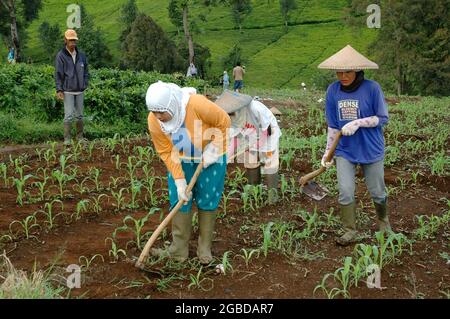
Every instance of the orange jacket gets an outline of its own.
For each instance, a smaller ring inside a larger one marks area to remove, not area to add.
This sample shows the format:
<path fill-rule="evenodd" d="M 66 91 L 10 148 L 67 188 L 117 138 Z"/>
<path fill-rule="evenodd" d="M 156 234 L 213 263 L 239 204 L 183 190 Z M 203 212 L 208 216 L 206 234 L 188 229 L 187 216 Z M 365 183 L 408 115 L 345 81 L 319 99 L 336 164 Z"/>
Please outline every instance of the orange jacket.
<path fill-rule="evenodd" d="M 221 108 L 202 95 L 192 94 L 186 107 L 186 115 L 184 123 L 192 143 L 197 148 L 203 150 L 209 142 L 213 143 L 219 150 L 220 155 L 227 153 L 227 131 L 231 125 L 231 121 L 227 113 Z M 185 178 L 181 164 L 180 159 L 194 159 L 186 156 L 174 146 L 170 136 L 163 133 L 160 126 L 159 122 L 151 111 L 148 117 L 148 126 L 152 141 L 158 153 L 169 171 L 173 176 L 174 179 L 178 179 Z"/>

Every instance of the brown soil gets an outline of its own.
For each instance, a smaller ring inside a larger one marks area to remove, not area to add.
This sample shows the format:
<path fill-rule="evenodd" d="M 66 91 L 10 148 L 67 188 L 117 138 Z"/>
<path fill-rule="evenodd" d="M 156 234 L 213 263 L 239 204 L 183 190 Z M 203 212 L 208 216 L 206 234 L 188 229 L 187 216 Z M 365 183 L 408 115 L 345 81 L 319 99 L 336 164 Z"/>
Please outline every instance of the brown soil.
<path fill-rule="evenodd" d="M 91 207 L 78 221 L 69 216 L 75 212 L 77 203 L 82 199 L 90 199 L 102 193 L 111 194 L 107 188 L 112 176 L 126 176 L 126 169 L 117 170 L 109 150 L 104 154 L 97 148 L 92 159 L 76 163 L 83 176 L 88 176 L 89 166 L 101 169 L 101 189 L 97 193 L 94 182 L 86 182 L 92 191 L 82 195 L 73 190 L 75 182 L 70 182 L 65 189 L 74 196 L 65 198 L 63 212 L 57 203 L 55 213 L 63 213 L 55 219 L 57 225 L 51 230 L 46 229 L 43 215 L 38 213 L 37 218 L 41 228 L 31 230 L 35 238 L 27 239 L 22 235 L 13 242 L 4 244 L 4 249 L 16 267 L 31 271 L 36 263 L 38 269 L 45 269 L 54 264 L 64 269 L 70 264 L 80 264 L 80 256 L 91 257 L 100 253 L 104 258 L 104 262 L 98 257 L 83 274 L 82 288 L 73 290 L 71 295 L 95 298 L 198 298 L 324 298 L 322 292 L 313 293 L 314 288 L 320 283 L 325 274 L 332 272 L 343 265 L 343 257 L 352 255 L 353 247 L 337 247 L 334 241 L 334 229 L 322 228 L 314 239 L 301 241 L 301 248 L 305 253 L 304 258 L 295 258 L 275 252 L 253 259 L 247 267 L 243 259 L 236 257 L 242 248 L 259 248 L 262 242 L 262 233 L 258 225 L 275 220 L 294 221 L 299 229 L 305 226 L 292 212 L 300 207 L 310 212 L 317 210 L 321 215 L 333 208 L 337 212 L 336 198 L 329 197 L 317 202 L 300 193 L 276 205 L 263 207 L 256 213 L 243 213 L 241 200 L 232 200 L 225 217 L 218 220 L 213 250 L 214 256 L 221 256 L 227 251 L 232 251 L 231 260 L 233 272 L 222 275 L 214 275 L 214 268 L 205 276 L 213 281 L 205 282 L 204 288 L 208 290 L 189 288 L 189 274 L 195 275 L 198 270 L 182 269 L 187 278 L 171 282 L 169 288 L 159 291 L 157 281 L 172 274 L 159 264 L 151 267 L 145 272 L 134 267 L 133 262 L 140 253 L 134 245 L 125 246 L 134 236 L 129 232 L 118 234 L 118 246 L 127 250 L 127 258 L 121 257 L 117 263 L 111 263 L 107 252 L 112 246 L 104 240 L 111 236 L 116 228 L 123 225 L 123 219 L 127 214 L 139 219 L 147 214 L 149 208 L 127 209 L 117 210 L 112 197 L 102 202 L 102 211 L 98 216 Z M 367 288 L 364 283 L 350 290 L 352 298 L 442 298 L 450 288 L 450 277 L 449 266 L 439 254 L 443 252 L 449 253 L 449 228 L 441 228 L 434 239 L 419 241 L 413 244 L 412 254 L 406 253 L 399 257 L 399 262 L 388 264 L 382 271 L 382 290 Z M 422 176 L 414 186 L 410 180 L 404 188 L 390 197 L 391 222 L 394 229 L 412 238 L 413 231 L 418 227 L 416 215 L 442 215 L 448 208 L 444 199 L 449 199 L 449 178 Z M 20 220 L 42 208 L 45 202 L 25 203 L 22 208 L 16 204 L 16 187 L 6 187 L 0 180 L 0 235 L 8 233 L 12 221 Z M 360 208 L 370 217 L 361 225 L 361 230 L 371 235 L 376 231 L 376 219 L 363 180 L 359 178 L 357 190 L 358 201 L 365 206 Z M 36 174 L 38 167 L 44 166 L 44 161 L 38 162 L 33 149 L 11 148 L 0 153 L 3 161 L 8 162 L 8 154 L 29 153 L 27 173 Z M 401 166 L 386 170 L 386 185 L 401 188 L 397 177 L 408 178 Z M 311 165 L 295 158 L 292 171 L 281 171 L 287 176 L 300 177 L 311 170 Z M 143 232 L 155 230 L 160 222 L 160 213 L 152 214 Z M 157 176 L 165 176 L 165 167 L 159 160 L 155 159 L 152 164 Z M 167 192 L 159 191 L 160 209 L 168 213 Z M 197 229 L 191 239 L 190 256 L 195 257 Z M 165 239 L 159 238 L 155 246 L 159 246 L 171 236 L 167 231 Z M 148 145 L 149 141 L 144 139 L 130 146 Z M 127 157 L 117 148 L 114 154 L 119 153 L 123 163 Z M 56 196 L 57 188 L 55 184 L 50 195 Z M 229 175 L 237 167 L 232 164 L 229 168 Z M 246 231 L 240 226 L 255 225 Z M 11 227 L 14 232 L 18 230 L 18 223 Z M 126 202 L 130 201 L 130 194 L 125 194 Z M 137 197 L 143 202 L 143 193 Z M 156 182 L 157 188 L 161 188 L 160 182 Z M 363 242 L 371 243 L 370 237 Z M 138 171 L 138 176 L 142 177 L 142 171 Z M 58 167 L 55 162 L 51 167 Z"/>

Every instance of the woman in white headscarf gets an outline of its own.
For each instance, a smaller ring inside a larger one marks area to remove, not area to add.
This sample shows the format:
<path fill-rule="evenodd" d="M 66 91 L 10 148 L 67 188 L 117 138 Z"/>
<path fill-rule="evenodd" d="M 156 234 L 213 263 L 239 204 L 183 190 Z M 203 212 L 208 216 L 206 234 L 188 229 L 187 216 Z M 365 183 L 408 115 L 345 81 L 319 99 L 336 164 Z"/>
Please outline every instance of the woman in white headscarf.
<path fill-rule="evenodd" d="M 382 127 L 388 122 L 388 112 L 382 89 L 378 83 L 364 78 L 364 69 L 378 69 L 378 65 L 364 57 L 349 45 L 320 64 L 318 68 L 335 70 L 338 80 L 328 87 L 326 98 L 326 115 L 328 126 L 327 147 L 322 160 L 322 166 L 329 168 L 333 162 L 324 162 L 329 150 L 339 131 L 343 134 L 336 149 L 336 160 L 341 218 L 344 228 L 344 234 L 336 238 L 336 242 L 341 245 L 347 245 L 357 240 L 356 221 L 355 182 L 355 172 L 358 165 L 362 167 L 366 184 L 375 206 L 380 231 L 391 231 L 388 215 L 384 178 L 384 140 Z"/>
<path fill-rule="evenodd" d="M 230 118 L 223 110 L 203 96 L 197 94 L 194 88 L 181 88 L 172 83 L 156 82 L 147 89 L 146 103 L 149 110 L 148 123 L 151 138 L 158 153 L 168 169 L 169 199 L 173 208 L 180 199 L 186 202 L 172 220 L 172 242 L 168 250 L 155 249 L 151 252 L 155 255 L 167 255 L 179 261 L 183 261 L 188 258 L 190 237 L 192 228 L 192 205 L 194 200 L 198 209 L 199 231 L 197 254 L 202 264 L 209 264 L 212 260 L 211 249 L 216 216 L 216 210 L 221 200 L 226 172 L 226 138 L 227 130 L 230 126 Z M 187 185 L 200 162 L 203 162 L 203 169 L 196 182 L 191 194 L 186 193 Z"/>

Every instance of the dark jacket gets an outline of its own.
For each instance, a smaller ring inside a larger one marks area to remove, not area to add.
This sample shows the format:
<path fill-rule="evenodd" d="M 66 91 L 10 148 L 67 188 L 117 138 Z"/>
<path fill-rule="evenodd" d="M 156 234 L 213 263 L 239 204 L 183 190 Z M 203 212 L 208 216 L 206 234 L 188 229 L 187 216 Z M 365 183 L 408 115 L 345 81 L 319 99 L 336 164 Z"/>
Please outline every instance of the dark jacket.
<path fill-rule="evenodd" d="M 56 56 L 55 69 L 55 73 L 56 91 L 77 92 L 82 92 L 87 88 L 88 84 L 88 67 L 87 60 L 85 54 L 81 52 L 76 47 L 75 50 L 77 51 L 76 60 L 75 64 L 71 55 L 65 47 L 60 50 Z"/>

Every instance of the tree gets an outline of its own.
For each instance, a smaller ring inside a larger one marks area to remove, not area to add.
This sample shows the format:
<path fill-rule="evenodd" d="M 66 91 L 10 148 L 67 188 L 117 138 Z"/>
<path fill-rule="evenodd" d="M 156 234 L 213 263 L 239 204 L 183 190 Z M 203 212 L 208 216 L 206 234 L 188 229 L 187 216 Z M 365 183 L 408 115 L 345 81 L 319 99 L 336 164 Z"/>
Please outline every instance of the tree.
<path fill-rule="evenodd" d="M 94 68 L 103 67 L 110 65 L 112 57 L 110 53 L 109 48 L 106 46 L 103 33 L 100 28 L 96 28 L 94 22 L 92 18 L 87 12 L 83 5 L 80 5 L 81 15 L 81 20 L 82 22 L 81 27 L 78 32 L 78 36 L 79 40 L 78 45 L 86 55 L 90 65 L 94 67 Z"/>
<path fill-rule="evenodd" d="M 169 3 L 167 10 L 168 9 L 169 18 L 171 22 L 177 29 L 177 33 L 180 34 L 180 29 L 184 28 L 183 27 L 183 11 L 179 4 L 179 0 L 170 0 Z"/>
<path fill-rule="evenodd" d="M 286 32 L 288 28 L 289 16 L 290 11 L 297 9 L 297 5 L 296 0 L 279 0 L 280 4 L 280 10 L 284 20 L 285 26 L 285 27 Z"/>
<path fill-rule="evenodd" d="M 208 73 L 211 67 L 211 62 L 210 60 L 211 56 L 210 49 L 197 43 L 194 43 L 194 49 L 196 54 L 195 57 L 195 64 L 197 68 L 198 72 L 198 76 L 202 78 L 208 78 Z M 183 42 L 178 50 L 181 56 L 186 60 L 188 59 L 189 55 L 189 51 L 187 46 L 185 42 Z"/>
<path fill-rule="evenodd" d="M 223 66 L 225 70 L 231 67 L 231 68 L 235 66 L 236 66 L 237 62 L 245 63 L 244 62 L 242 58 L 242 50 L 238 43 L 237 42 L 229 52 L 227 57 L 223 60 Z"/>
<path fill-rule="evenodd" d="M 155 71 L 163 73 L 171 73 L 183 70 L 183 61 L 178 52 L 174 42 L 169 39 L 162 29 L 149 17 L 143 14 L 139 14 L 133 24 L 130 32 L 126 39 L 126 43 L 125 62 L 127 67 L 137 70 L 150 71 Z"/>
<path fill-rule="evenodd" d="M 39 36 L 43 49 L 47 52 L 48 62 L 53 63 L 57 52 L 60 47 L 62 47 L 61 36 L 62 33 L 60 29 L 58 24 L 51 25 L 46 21 L 40 25 L 39 30 Z"/>
<path fill-rule="evenodd" d="M 252 7 L 251 0 L 229 0 L 233 17 L 235 22 L 235 24 L 239 29 L 241 33 L 242 31 L 242 24 L 245 17 L 249 15 L 252 11 Z"/>
<path fill-rule="evenodd" d="M 191 22 L 190 15 L 190 8 L 195 4 L 199 5 L 203 5 L 205 7 L 209 7 L 217 5 L 222 3 L 223 4 L 227 3 L 228 0 L 170 0 L 168 8 L 169 13 L 169 17 L 171 21 L 177 28 L 181 27 L 180 22 L 180 18 L 182 19 L 182 23 L 185 39 L 188 45 L 189 55 L 189 63 L 193 62 L 195 54 L 193 37 L 191 32 L 193 28 L 196 24 L 195 20 Z M 200 20 L 205 21 L 207 17 L 203 16 L 199 16 Z"/>
<path fill-rule="evenodd" d="M 390 89 L 395 89 L 398 95 L 403 94 L 449 95 L 450 79 L 450 60 L 448 52 L 450 51 L 450 37 L 449 26 L 450 2 L 446 0 L 431 0 L 427 1 L 415 0 L 402 1 L 392 0 L 380 0 L 379 4 L 382 10 L 381 21 L 381 29 L 378 33 L 376 39 L 369 47 L 369 51 L 373 53 L 376 60 L 380 65 L 380 70 L 374 73 L 377 78 Z M 368 15 L 365 11 L 367 7 L 372 1 L 363 2 L 354 0 L 352 6 L 354 19 L 365 26 Z M 388 85 L 395 81 L 395 88 Z"/>
<path fill-rule="evenodd" d="M 120 35 L 119 40 L 121 51 L 121 67 L 125 66 L 124 58 L 124 54 L 127 50 L 126 45 L 126 39 L 131 30 L 132 25 L 139 13 L 135 0 L 129 0 L 126 4 L 122 6 L 120 12 L 119 21 L 124 27 L 124 28 Z"/>
<path fill-rule="evenodd" d="M 16 61 L 20 62 L 22 58 L 22 47 L 24 42 L 21 38 L 25 36 L 25 30 L 33 20 L 38 17 L 38 13 L 42 6 L 42 0 L 0 0 L 0 34 L 7 39 L 10 37 L 10 41 L 8 41 L 8 45 L 10 45 L 14 48 Z"/>

